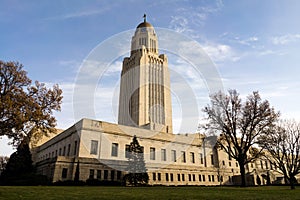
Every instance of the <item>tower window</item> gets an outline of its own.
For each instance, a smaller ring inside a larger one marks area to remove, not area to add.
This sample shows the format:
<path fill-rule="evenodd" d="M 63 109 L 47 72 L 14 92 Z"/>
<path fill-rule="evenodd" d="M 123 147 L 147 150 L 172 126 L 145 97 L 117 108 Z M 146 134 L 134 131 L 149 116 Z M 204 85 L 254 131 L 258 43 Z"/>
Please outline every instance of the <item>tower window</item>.
<path fill-rule="evenodd" d="M 182 151 L 181 154 L 181 160 L 184 164 L 186 161 L 186 156 L 185 151 Z"/>
<path fill-rule="evenodd" d="M 94 140 L 91 140 L 91 145 L 90 154 L 97 155 L 98 147 L 98 141 Z"/>
<path fill-rule="evenodd" d="M 162 161 L 166 161 L 166 149 L 161 149 L 161 159 Z"/>
<path fill-rule="evenodd" d="M 204 154 L 200 153 L 200 164 L 203 164 L 203 155 Z"/>
<path fill-rule="evenodd" d="M 155 160 L 155 148 L 151 147 L 150 148 L 150 160 Z"/>
<path fill-rule="evenodd" d="M 172 150 L 171 153 L 172 157 L 172 161 L 175 162 L 176 162 L 176 150 Z"/>
<path fill-rule="evenodd" d="M 125 158 L 129 158 L 130 156 L 130 145 L 126 145 L 125 148 Z"/>
<path fill-rule="evenodd" d="M 190 152 L 190 159 L 192 163 L 195 163 L 194 152 Z"/>
<path fill-rule="evenodd" d="M 118 143 L 112 143 L 112 147 L 111 156 L 117 157 L 118 155 Z"/>

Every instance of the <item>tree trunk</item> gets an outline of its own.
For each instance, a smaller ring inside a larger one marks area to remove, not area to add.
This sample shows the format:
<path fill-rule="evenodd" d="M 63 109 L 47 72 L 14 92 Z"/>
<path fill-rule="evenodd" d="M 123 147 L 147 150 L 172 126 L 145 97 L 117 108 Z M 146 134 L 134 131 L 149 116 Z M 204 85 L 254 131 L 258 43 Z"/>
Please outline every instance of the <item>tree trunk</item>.
<path fill-rule="evenodd" d="M 295 188 L 295 180 L 294 176 L 290 176 L 289 180 L 290 184 L 291 191 L 292 190 L 296 189 Z"/>
<path fill-rule="evenodd" d="M 240 169 L 241 179 L 241 187 L 246 187 L 246 182 L 245 171 L 245 167 L 243 162 L 238 161 Z"/>
<path fill-rule="evenodd" d="M 289 184 L 288 178 L 286 174 L 284 174 L 284 184 L 287 185 Z"/>

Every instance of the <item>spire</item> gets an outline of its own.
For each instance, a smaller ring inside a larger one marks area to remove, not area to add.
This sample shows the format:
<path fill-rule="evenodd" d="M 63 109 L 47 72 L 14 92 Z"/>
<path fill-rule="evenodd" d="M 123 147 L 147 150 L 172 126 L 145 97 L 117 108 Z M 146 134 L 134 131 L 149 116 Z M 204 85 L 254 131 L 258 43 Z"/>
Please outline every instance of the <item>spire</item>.
<path fill-rule="evenodd" d="M 146 21 L 146 14 L 144 14 L 143 16 L 144 20 L 144 24 Z"/>

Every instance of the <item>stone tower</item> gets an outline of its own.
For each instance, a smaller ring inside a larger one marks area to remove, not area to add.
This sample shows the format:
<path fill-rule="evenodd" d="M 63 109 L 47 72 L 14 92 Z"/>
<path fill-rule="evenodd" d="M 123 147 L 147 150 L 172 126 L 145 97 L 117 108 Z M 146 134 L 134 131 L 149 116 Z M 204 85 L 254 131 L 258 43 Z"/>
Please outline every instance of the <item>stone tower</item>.
<path fill-rule="evenodd" d="M 146 21 L 146 17 L 144 14 L 144 22 L 140 23 L 137 27 L 131 42 L 131 50 L 130 57 L 124 58 L 122 68 L 120 89 L 119 108 L 118 123 L 125 125 L 134 126 L 167 133 L 172 133 L 172 112 L 170 86 L 170 79 L 167 56 L 163 54 L 159 55 L 158 48 L 158 40 L 153 26 Z"/>

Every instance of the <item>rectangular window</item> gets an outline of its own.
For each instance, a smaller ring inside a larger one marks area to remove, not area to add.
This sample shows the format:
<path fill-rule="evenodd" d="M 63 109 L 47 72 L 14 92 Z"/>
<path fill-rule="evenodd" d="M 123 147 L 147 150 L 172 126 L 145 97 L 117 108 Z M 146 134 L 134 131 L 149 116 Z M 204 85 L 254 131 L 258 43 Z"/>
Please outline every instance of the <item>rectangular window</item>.
<path fill-rule="evenodd" d="M 204 154 L 200 153 L 200 164 L 203 164 L 204 163 L 203 159 L 203 155 Z"/>
<path fill-rule="evenodd" d="M 169 181 L 169 174 L 167 173 L 166 172 L 165 177 L 166 181 Z"/>
<path fill-rule="evenodd" d="M 118 143 L 112 143 L 111 157 L 112 156 L 117 157 L 118 155 Z"/>
<path fill-rule="evenodd" d="M 196 181 L 195 174 L 191 175 L 193 176 L 193 181 Z"/>
<path fill-rule="evenodd" d="M 211 155 L 211 165 L 214 165 L 214 157 L 215 156 Z"/>
<path fill-rule="evenodd" d="M 176 150 L 171 150 L 171 152 L 172 162 L 176 162 Z"/>
<path fill-rule="evenodd" d="M 182 181 L 185 181 L 185 174 L 182 174 Z"/>
<path fill-rule="evenodd" d="M 199 180 L 201 183 L 202 179 L 200 173 L 199 176 Z"/>
<path fill-rule="evenodd" d="M 153 182 L 154 181 L 156 181 L 156 173 L 152 173 Z"/>
<path fill-rule="evenodd" d="M 117 180 L 121 180 L 121 171 L 117 171 Z"/>
<path fill-rule="evenodd" d="M 55 157 L 57 157 L 58 154 L 57 153 L 58 151 L 56 149 L 55 153 Z"/>
<path fill-rule="evenodd" d="M 202 179 L 205 183 L 205 175 L 202 175 Z"/>
<path fill-rule="evenodd" d="M 94 179 L 94 169 L 90 169 L 89 178 L 90 179 Z"/>
<path fill-rule="evenodd" d="M 177 174 L 177 180 L 180 181 L 180 174 Z"/>
<path fill-rule="evenodd" d="M 161 181 L 161 173 L 158 173 L 158 181 Z"/>
<path fill-rule="evenodd" d="M 190 152 L 190 157 L 191 163 L 195 163 L 194 152 Z"/>
<path fill-rule="evenodd" d="M 161 159 L 162 161 L 166 161 L 166 149 L 161 149 Z"/>
<path fill-rule="evenodd" d="M 215 181 L 214 176 L 213 174 L 211 177 L 212 178 L 212 182 L 214 182 Z"/>
<path fill-rule="evenodd" d="M 238 163 L 236 161 L 236 167 L 238 167 Z"/>
<path fill-rule="evenodd" d="M 62 171 L 62 177 L 63 179 L 67 178 L 68 169 L 67 168 L 63 168 Z"/>
<path fill-rule="evenodd" d="M 60 153 L 62 153 L 62 149 L 60 147 L 59 150 L 59 156 L 63 155 Z"/>
<path fill-rule="evenodd" d="M 229 166 L 231 167 L 231 162 L 229 162 Z"/>
<path fill-rule="evenodd" d="M 68 144 L 67 156 L 70 156 L 70 152 L 71 144 Z"/>
<path fill-rule="evenodd" d="M 263 167 L 263 163 L 264 162 L 260 161 L 261 167 L 261 169 L 265 168 Z"/>
<path fill-rule="evenodd" d="M 186 156 L 185 151 L 182 151 L 181 154 L 181 162 L 185 163 L 186 161 Z"/>
<path fill-rule="evenodd" d="M 65 156 L 66 150 L 66 146 L 64 146 L 63 149 L 63 156 Z"/>
<path fill-rule="evenodd" d="M 173 174 L 174 173 L 170 173 L 170 180 L 172 183 L 174 179 Z"/>
<path fill-rule="evenodd" d="M 208 175 L 208 181 L 211 182 L 211 177 L 212 176 Z"/>
<path fill-rule="evenodd" d="M 225 165 L 225 161 L 223 159 L 222 163 L 224 167 Z"/>
<path fill-rule="evenodd" d="M 192 179 L 192 178 L 191 174 L 188 174 L 189 181 L 193 180 Z"/>
<path fill-rule="evenodd" d="M 125 158 L 129 158 L 130 156 L 130 145 L 126 145 L 125 148 Z"/>
<path fill-rule="evenodd" d="M 97 179 L 100 180 L 101 178 L 101 170 L 97 170 Z"/>
<path fill-rule="evenodd" d="M 54 152 L 52 152 L 52 159 L 54 156 Z"/>
<path fill-rule="evenodd" d="M 94 140 L 91 140 L 91 145 L 90 154 L 97 155 L 98 149 L 98 141 Z"/>
<path fill-rule="evenodd" d="M 150 160 L 155 160 L 155 148 L 151 147 L 150 148 Z"/>
<path fill-rule="evenodd" d="M 111 181 L 113 181 L 115 177 L 115 171 L 113 170 L 111 170 Z"/>
<path fill-rule="evenodd" d="M 108 170 L 104 170 L 104 180 L 107 180 L 108 178 Z"/>
<path fill-rule="evenodd" d="M 77 149 L 77 141 L 75 141 L 74 144 L 74 154 L 76 157 Z"/>

